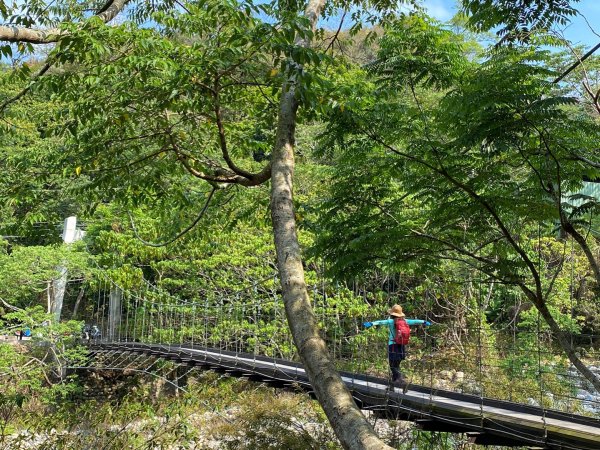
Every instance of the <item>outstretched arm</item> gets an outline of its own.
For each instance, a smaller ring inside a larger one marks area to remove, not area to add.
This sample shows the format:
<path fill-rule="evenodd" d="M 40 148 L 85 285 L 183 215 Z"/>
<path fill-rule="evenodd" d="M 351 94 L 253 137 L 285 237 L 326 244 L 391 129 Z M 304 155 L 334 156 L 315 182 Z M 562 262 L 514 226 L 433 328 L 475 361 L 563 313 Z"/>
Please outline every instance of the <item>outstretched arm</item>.
<path fill-rule="evenodd" d="M 430 326 L 431 324 L 431 322 L 425 320 L 413 319 L 405 319 L 408 325 L 421 325 Z"/>
<path fill-rule="evenodd" d="M 383 319 L 385 320 L 381 320 L 370 322 L 364 322 L 364 324 L 363 325 L 367 328 L 371 328 L 369 327 L 375 326 L 388 325 L 391 321 L 392 323 L 392 319 Z"/>
<path fill-rule="evenodd" d="M 372 322 L 374 326 L 388 325 L 388 324 L 394 320 L 391 319 L 383 319 L 385 320 L 380 320 Z"/>

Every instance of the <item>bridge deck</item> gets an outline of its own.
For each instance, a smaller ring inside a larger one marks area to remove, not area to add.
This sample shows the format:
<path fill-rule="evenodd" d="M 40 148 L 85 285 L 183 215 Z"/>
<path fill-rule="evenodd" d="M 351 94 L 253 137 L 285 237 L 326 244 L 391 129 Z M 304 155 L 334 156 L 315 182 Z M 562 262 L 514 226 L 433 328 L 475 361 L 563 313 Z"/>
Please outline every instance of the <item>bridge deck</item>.
<path fill-rule="evenodd" d="M 600 420 L 592 418 L 508 402 L 482 398 L 477 396 L 446 391 L 434 391 L 423 386 L 411 385 L 405 394 L 400 389 L 388 390 L 387 381 L 381 378 L 342 372 L 342 378 L 352 393 L 361 408 L 373 410 L 392 418 L 417 421 L 423 429 L 471 433 L 475 442 L 485 444 L 532 446 L 538 448 L 600 450 Z M 144 353 L 192 365 L 196 365 L 253 377 L 280 384 L 295 384 L 311 392 L 310 382 L 300 363 L 242 353 L 238 353 L 189 345 L 163 345 L 120 342 L 94 344 L 94 349 Z"/>

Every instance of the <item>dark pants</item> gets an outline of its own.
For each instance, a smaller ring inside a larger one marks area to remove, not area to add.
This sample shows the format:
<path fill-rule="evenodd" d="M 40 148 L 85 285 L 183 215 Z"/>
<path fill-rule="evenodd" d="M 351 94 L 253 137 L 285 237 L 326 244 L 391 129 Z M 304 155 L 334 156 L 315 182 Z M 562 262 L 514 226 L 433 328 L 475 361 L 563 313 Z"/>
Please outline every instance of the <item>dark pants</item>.
<path fill-rule="evenodd" d="M 406 359 L 406 350 L 404 345 L 395 344 L 391 344 L 388 348 L 388 355 L 391 373 L 392 375 L 392 381 L 402 380 L 402 375 L 399 369 L 400 364 L 402 360 Z"/>

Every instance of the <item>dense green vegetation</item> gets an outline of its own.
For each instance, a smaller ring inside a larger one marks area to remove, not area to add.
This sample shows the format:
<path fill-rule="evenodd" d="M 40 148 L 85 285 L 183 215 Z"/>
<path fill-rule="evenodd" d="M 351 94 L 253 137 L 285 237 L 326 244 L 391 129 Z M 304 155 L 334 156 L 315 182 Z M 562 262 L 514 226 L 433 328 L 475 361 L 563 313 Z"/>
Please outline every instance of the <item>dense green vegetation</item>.
<path fill-rule="evenodd" d="M 184 447 L 209 431 L 230 448 L 338 448 L 322 410 L 307 399 L 206 375 L 189 381 L 188 393 L 146 400 L 155 383 L 146 378 L 137 391 L 90 399 L 90 373 L 66 368 L 88 364 L 78 338 L 83 323 L 99 322 L 97 303 L 116 284 L 124 291 L 125 310 L 147 312 L 150 318 L 179 301 L 206 305 L 215 316 L 208 343 L 304 361 L 285 323 L 282 296 L 289 307 L 276 215 L 272 216 L 275 162 L 281 155 L 281 118 L 286 96 L 292 91 L 296 149 L 293 206 L 310 308 L 338 368 L 386 376 L 385 333 L 363 332 L 362 321 L 383 318 L 390 304 L 401 303 L 408 315 L 433 321 L 432 328 L 415 330 L 405 372 L 424 384 L 588 414 L 598 414 L 576 399 L 580 385 L 571 382 L 573 365 L 580 379 L 599 390 L 599 374 L 588 369 L 600 361 L 600 255 L 599 198 L 580 194 L 585 182 L 600 180 L 599 58 L 592 56 L 559 83 L 552 82 L 580 51 L 548 31 L 571 16 L 576 2 L 463 1 L 467 15 L 455 18 L 451 28 L 417 11 L 398 15 L 387 2 L 328 4 L 322 14 L 335 17 L 338 7 L 352 9 L 352 20 L 343 31 L 312 29 L 303 5 L 206 0 L 172 8 L 170 4 L 132 6 L 132 20 L 109 26 L 62 2 L 72 16 L 62 24 L 64 34 L 47 52 L 48 67 L 30 57 L 1 72 L 0 197 L 0 326 L 7 335 L 26 328 L 34 334 L 31 343 L 0 344 L 0 446 L 12 448 L 16 433 L 26 429 L 43 437 L 60 430 L 43 448 L 139 448 L 176 443 Z M 179 323 L 156 320 L 139 340 L 188 341 L 207 326 L 195 320 L 196 309 L 183 308 Z M 459 437 L 410 432 L 394 423 L 385 439 L 402 448 L 455 448 L 464 444 Z M 75 214 L 87 233 L 83 241 L 67 246 L 60 244 L 61 221 Z M 50 25 L 58 6 L 46 10 L 34 1 L 16 24 Z M 68 278 L 61 323 L 49 313 L 62 267 Z M 481 33 L 499 29 L 495 48 L 480 46 Z M 3 54 L 26 53 L 28 46 L 6 44 Z M 211 413 L 232 408 L 236 404 L 236 416 L 223 419 Z M 110 430 L 101 440 L 87 434 L 94 429 Z M 155 303 L 149 306 L 136 302 L 140 291 Z M 242 313 L 260 304 L 260 316 Z"/>

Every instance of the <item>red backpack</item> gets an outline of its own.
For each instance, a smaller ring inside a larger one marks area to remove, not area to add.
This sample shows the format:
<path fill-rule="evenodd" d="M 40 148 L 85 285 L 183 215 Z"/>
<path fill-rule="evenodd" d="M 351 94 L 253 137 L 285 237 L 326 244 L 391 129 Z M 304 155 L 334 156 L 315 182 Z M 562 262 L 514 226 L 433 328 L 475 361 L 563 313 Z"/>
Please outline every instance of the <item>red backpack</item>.
<path fill-rule="evenodd" d="M 410 328 L 405 319 L 399 319 L 395 321 L 395 335 L 394 342 L 400 345 L 404 345 L 408 344 L 410 337 Z"/>

